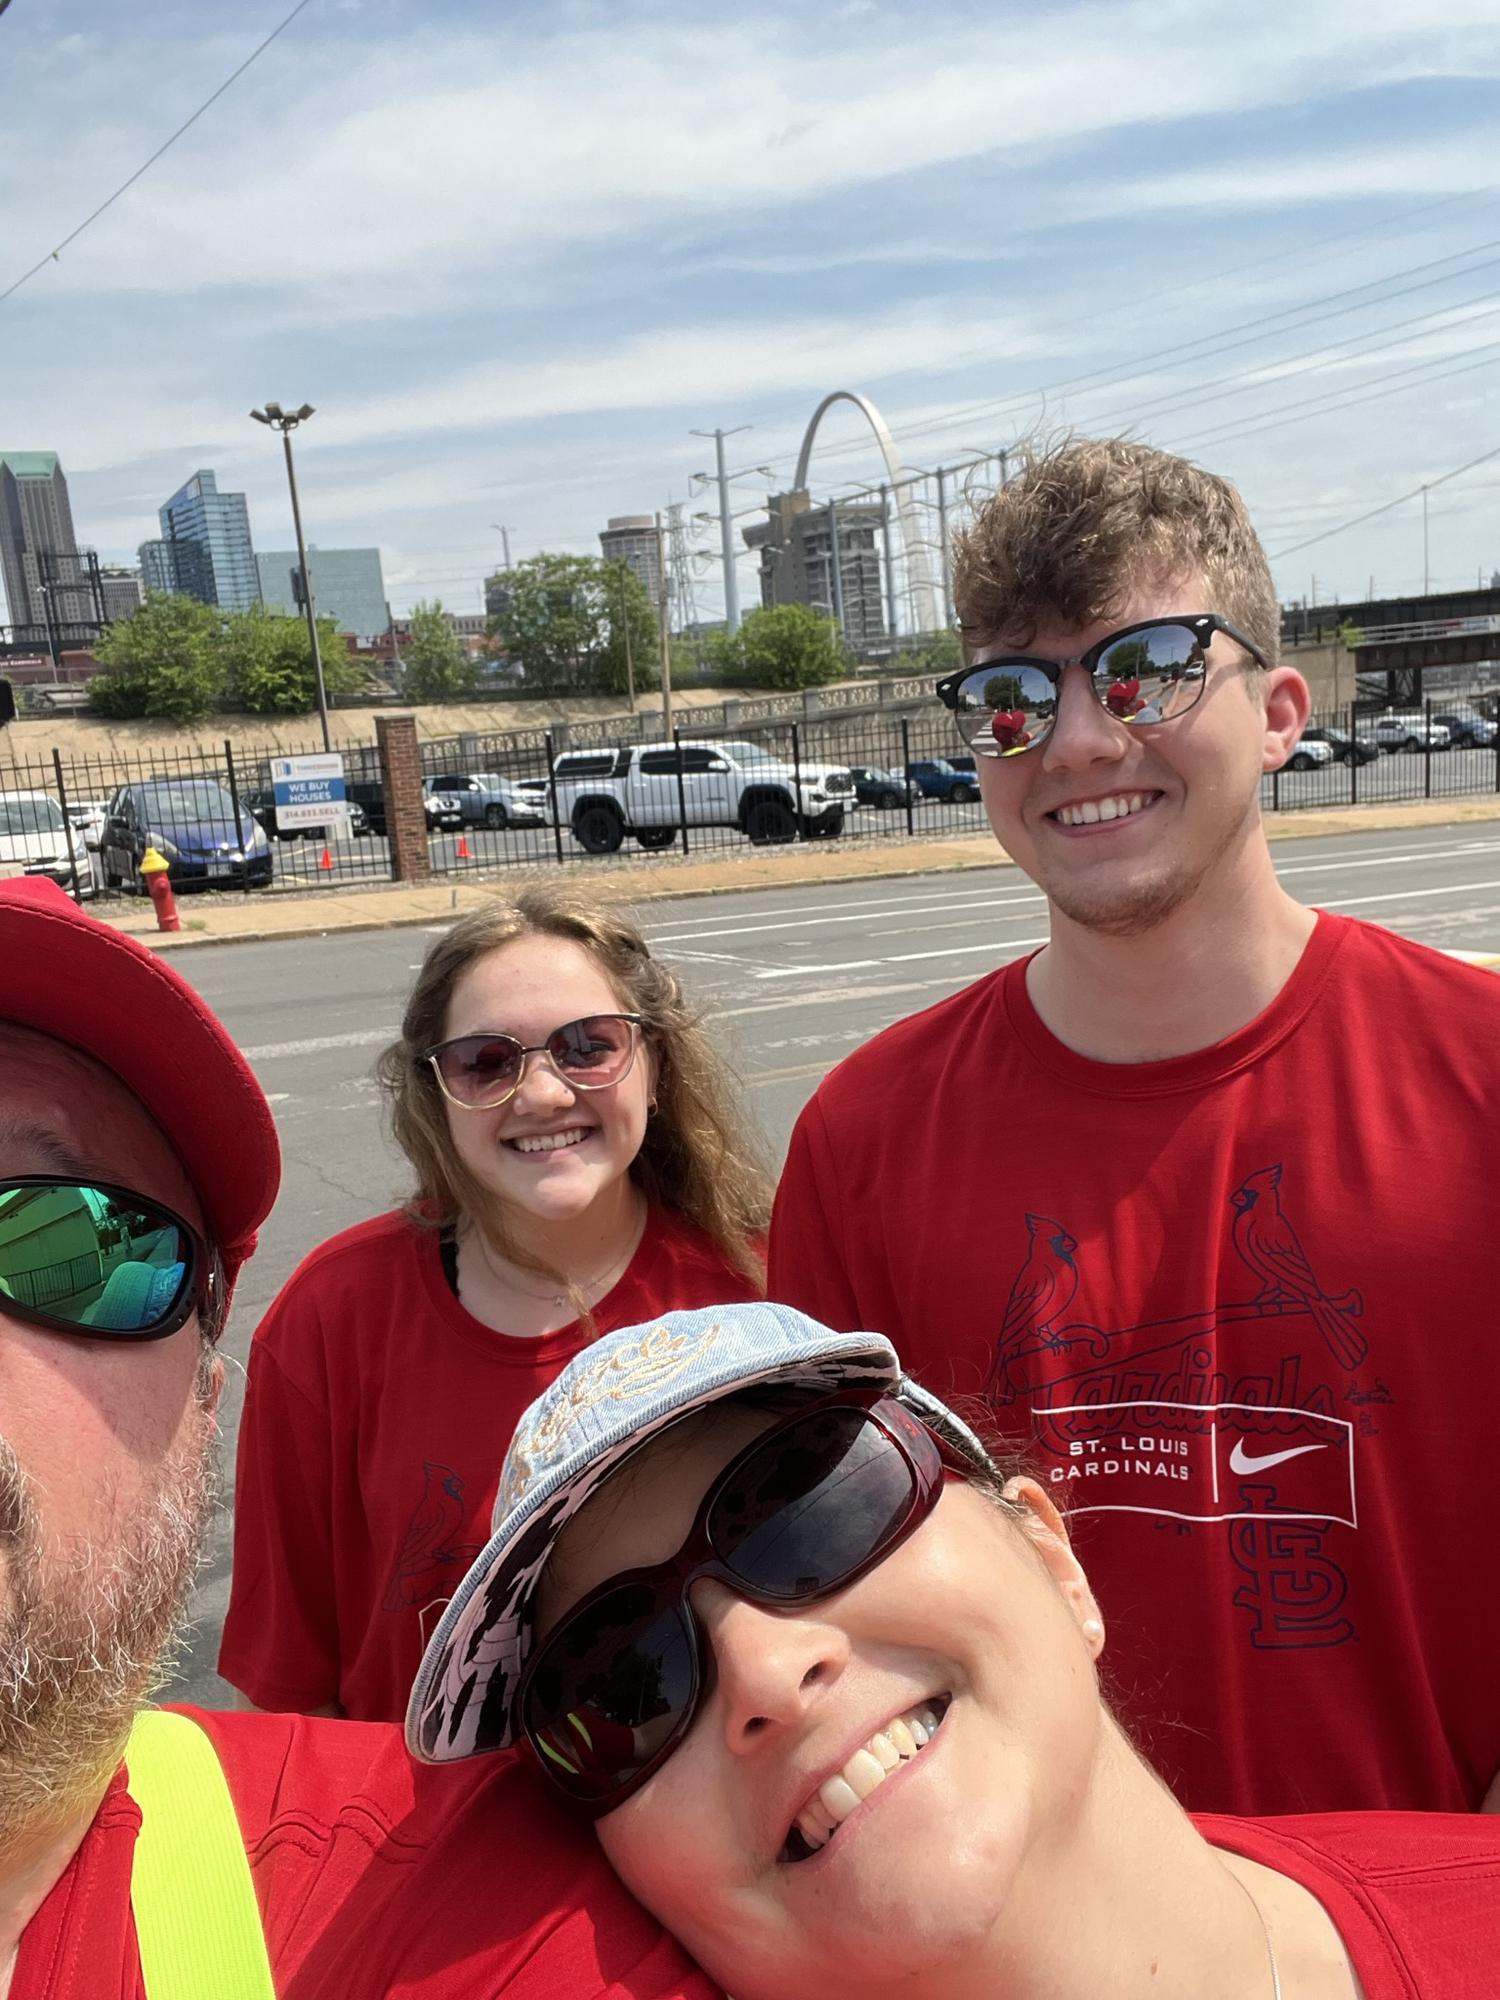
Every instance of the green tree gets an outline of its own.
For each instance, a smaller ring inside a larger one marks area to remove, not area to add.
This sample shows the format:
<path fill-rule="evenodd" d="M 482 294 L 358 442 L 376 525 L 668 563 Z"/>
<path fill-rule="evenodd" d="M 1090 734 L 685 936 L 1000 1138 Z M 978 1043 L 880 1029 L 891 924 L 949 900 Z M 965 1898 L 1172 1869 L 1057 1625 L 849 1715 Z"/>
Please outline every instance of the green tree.
<path fill-rule="evenodd" d="M 599 566 L 603 605 L 604 642 L 596 657 L 592 683 L 600 693 L 626 694 L 632 681 L 637 694 L 659 686 L 660 639 L 657 611 L 642 580 L 628 564 L 620 561 L 600 562 Z"/>
<path fill-rule="evenodd" d="M 220 643 L 230 704 L 239 711 L 255 714 L 302 714 L 316 708 L 316 685 L 305 619 L 276 613 L 259 606 L 250 611 L 231 615 L 225 622 Z M 351 692 L 361 681 L 360 671 L 350 657 L 346 642 L 330 618 L 317 620 L 319 651 L 327 694 Z"/>
<path fill-rule="evenodd" d="M 627 565 L 559 553 L 543 553 L 516 566 L 506 577 L 504 602 L 490 624 L 491 637 L 512 661 L 523 667 L 528 687 L 541 691 L 624 693 L 627 686 L 625 635 L 629 631 L 631 663 L 638 692 L 657 683 L 659 651 L 655 610 L 643 585 Z"/>
<path fill-rule="evenodd" d="M 848 658 L 835 623 L 802 604 L 786 604 L 755 609 L 744 620 L 737 638 L 746 682 L 753 686 L 794 689 L 818 685 L 842 677 L 848 670 Z"/>
<path fill-rule="evenodd" d="M 962 645 L 958 631 L 945 628 L 924 638 L 918 645 L 897 655 L 891 664 L 908 671 L 942 674 L 954 671 L 962 665 Z"/>
<path fill-rule="evenodd" d="M 421 703 L 470 698 L 478 688 L 478 667 L 449 623 L 439 599 L 430 604 L 420 602 L 410 614 L 410 637 L 403 651 L 404 670 L 403 689 L 407 699 Z"/>
<path fill-rule="evenodd" d="M 111 626 L 94 651 L 105 672 L 90 683 L 90 705 L 96 713 L 118 719 L 149 717 L 180 722 L 200 720 L 218 709 L 226 675 L 220 642 L 223 614 L 191 597 L 153 593 L 131 618 Z"/>

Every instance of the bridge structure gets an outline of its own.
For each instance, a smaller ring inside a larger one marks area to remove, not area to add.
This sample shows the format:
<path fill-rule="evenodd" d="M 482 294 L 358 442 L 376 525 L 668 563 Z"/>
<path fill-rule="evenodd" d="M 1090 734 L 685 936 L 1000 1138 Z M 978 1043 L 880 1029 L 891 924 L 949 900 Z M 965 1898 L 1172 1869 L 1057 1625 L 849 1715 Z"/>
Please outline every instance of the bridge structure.
<path fill-rule="evenodd" d="M 1420 620 L 1370 628 L 1350 627 L 1349 644 L 1358 686 L 1367 697 L 1376 693 L 1382 679 L 1386 705 L 1408 708 L 1424 699 L 1424 676 L 1432 670 L 1495 663 L 1495 681 L 1500 684 L 1500 614 L 1476 617 Z"/>

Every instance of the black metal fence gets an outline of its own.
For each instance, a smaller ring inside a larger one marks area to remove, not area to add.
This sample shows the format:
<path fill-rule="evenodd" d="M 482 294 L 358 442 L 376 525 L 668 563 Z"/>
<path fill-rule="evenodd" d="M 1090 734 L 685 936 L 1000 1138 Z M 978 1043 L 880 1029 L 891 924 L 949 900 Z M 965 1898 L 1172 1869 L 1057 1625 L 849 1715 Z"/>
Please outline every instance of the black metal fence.
<path fill-rule="evenodd" d="M 618 721 L 461 738 L 422 745 L 431 867 L 440 876 L 542 865 L 621 863 L 652 853 L 693 856 L 754 852 L 804 841 L 872 842 L 952 836 L 985 827 L 976 774 L 944 711 L 928 704 L 900 713 L 866 703 L 799 720 L 800 697 L 775 697 L 729 710 L 697 711 L 667 738 L 654 715 L 622 730 Z M 237 750 L 227 741 L 216 751 L 153 752 L 143 757 L 51 755 L 0 764 L 0 867 L 50 873 L 79 896 L 140 893 L 139 859 L 154 844 L 170 863 L 173 886 L 239 892 L 345 886 L 391 879 L 385 799 L 374 745 L 343 746 L 347 788 L 355 809 L 351 828 L 280 829 L 276 824 L 269 763 L 284 749 Z M 1500 731 L 1478 710 L 1451 696 L 1396 715 L 1347 710 L 1317 714 L 1287 767 L 1263 780 L 1262 800 L 1268 812 L 1500 793 Z"/>
<path fill-rule="evenodd" d="M 308 888 L 390 878 L 391 864 L 385 839 L 370 831 L 363 810 L 352 812 L 347 822 L 298 829 L 278 827 L 271 776 L 271 757 L 288 754 L 280 749 L 246 753 L 227 740 L 216 750 L 153 750 L 144 756 L 65 753 L 55 749 L 43 757 L 15 757 L 0 765 L 0 869 L 52 875 L 77 898 L 145 893 L 139 863 L 153 847 L 167 862 L 173 890 L 235 891 L 248 895 L 274 886 Z"/>

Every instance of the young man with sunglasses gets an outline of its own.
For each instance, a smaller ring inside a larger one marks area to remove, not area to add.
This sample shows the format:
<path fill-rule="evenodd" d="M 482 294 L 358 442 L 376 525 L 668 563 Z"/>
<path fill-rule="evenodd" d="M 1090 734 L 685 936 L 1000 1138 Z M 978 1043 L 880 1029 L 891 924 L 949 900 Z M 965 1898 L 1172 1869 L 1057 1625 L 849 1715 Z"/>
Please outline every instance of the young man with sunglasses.
<path fill-rule="evenodd" d="M 1302 906 L 1277 881 L 1259 812 L 1259 779 L 1288 758 L 1309 712 L 1306 683 L 1278 660 L 1279 611 L 1267 564 L 1238 494 L 1224 481 L 1144 445 L 1080 442 L 1034 456 L 960 544 L 955 585 L 969 663 L 938 690 L 971 748 L 994 833 L 1048 899 L 1049 945 L 880 1035 L 826 1079 L 797 1124 L 772 1226 L 771 1292 L 837 1326 L 880 1328 L 938 1394 L 984 1397 L 1002 1426 L 1034 1435 L 1051 1490 L 1072 1512 L 1102 1600 L 1121 1625 L 1113 1682 L 1127 1722 L 1191 1808 L 1247 1812 L 1368 1806 L 1463 1809 L 1482 1803 L 1500 1765 L 1500 1607 L 1470 1580 L 1472 1552 L 1500 1535 L 1500 1513 L 1471 1411 L 1500 1406 L 1488 1241 L 1494 1117 L 1500 1106 L 1500 983 L 1380 929 Z"/>
<path fill-rule="evenodd" d="M 216 1345 L 235 1278 L 276 1195 L 280 1163 L 272 1115 L 248 1065 L 191 987 L 145 947 L 81 913 L 53 883 L 20 879 L 0 887 L 0 2000 L 233 2000 L 400 1995 L 427 2000 L 712 1994 L 514 1765 L 480 1787 L 412 1769 L 396 1729 L 289 1717 L 141 1712 L 164 1664 L 200 1549 L 212 1501 L 215 1411 L 224 1373 Z"/>

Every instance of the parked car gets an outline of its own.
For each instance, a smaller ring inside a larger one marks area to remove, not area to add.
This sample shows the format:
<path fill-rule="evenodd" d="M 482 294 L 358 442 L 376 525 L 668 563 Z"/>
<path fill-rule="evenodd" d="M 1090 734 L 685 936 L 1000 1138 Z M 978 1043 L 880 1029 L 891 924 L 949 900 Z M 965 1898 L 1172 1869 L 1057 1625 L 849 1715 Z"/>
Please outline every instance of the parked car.
<path fill-rule="evenodd" d="M 850 773 L 854 781 L 857 802 L 885 809 L 905 808 L 909 800 L 917 797 L 917 787 L 893 771 L 881 767 L 851 766 Z"/>
<path fill-rule="evenodd" d="M 645 849 L 670 846 L 685 814 L 688 826 L 720 825 L 735 826 L 757 843 L 837 836 L 843 829 L 845 809 L 854 803 L 854 782 L 847 768 L 806 764 L 799 772 L 753 745 L 729 742 L 686 742 L 561 753 L 554 764 L 559 816 L 586 850 L 598 853 L 617 851 L 628 833 Z"/>
<path fill-rule="evenodd" d="M 66 808 L 68 820 L 83 834 L 86 847 L 93 851 L 97 851 L 108 809 L 108 800 L 70 800 Z"/>
<path fill-rule="evenodd" d="M 1432 721 L 1448 729 L 1452 746 L 1464 748 L 1489 748 L 1494 746 L 1500 731 L 1496 723 L 1472 709 L 1457 709 L 1433 714 Z"/>
<path fill-rule="evenodd" d="M 1313 726 L 1303 731 L 1301 743 L 1327 743 L 1332 750 L 1334 760 L 1340 763 L 1361 765 L 1379 758 L 1380 746 L 1372 737 L 1362 734 L 1351 735 L 1348 731 L 1333 727 Z"/>
<path fill-rule="evenodd" d="M 326 843 L 339 829 L 321 825 L 283 829 L 278 825 L 274 789 L 260 789 L 241 795 L 242 800 L 270 838 L 284 840 L 304 838 Z M 351 800 L 348 804 L 348 831 L 355 836 L 370 831 L 363 807 Z"/>
<path fill-rule="evenodd" d="M 1325 741 L 1311 739 L 1305 731 L 1282 768 L 1297 771 L 1302 771 L 1330 766 L 1335 760 L 1333 746 Z"/>
<path fill-rule="evenodd" d="M 76 875 L 80 896 L 91 896 L 95 888 L 93 872 L 83 833 L 65 817 L 55 798 L 44 792 L 0 793 L 0 876 L 44 876 L 71 890 Z"/>
<path fill-rule="evenodd" d="M 923 796 L 951 803 L 968 803 L 978 796 L 977 775 L 957 769 L 947 758 L 910 761 L 906 767 L 906 776 L 915 783 Z"/>
<path fill-rule="evenodd" d="M 1444 750 L 1450 747 L 1452 739 L 1447 727 L 1435 721 L 1429 724 L 1423 712 L 1388 712 L 1374 718 L 1371 727 L 1371 737 L 1383 749 L 1391 753 L 1402 751 Z"/>
<path fill-rule="evenodd" d="M 503 829 L 510 825 L 537 825 L 544 822 L 546 815 L 541 803 L 506 776 L 491 771 L 471 774 L 440 774 L 424 779 L 424 792 L 441 803 L 447 801 L 458 807 L 463 825 L 481 825 L 491 829 Z"/>
<path fill-rule="evenodd" d="M 101 841 L 101 864 L 105 889 L 140 888 L 139 865 L 149 847 L 157 850 L 169 864 L 169 879 L 174 889 L 267 886 L 272 879 L 273 865 L 269 837 L 242 800 L 237 818 L 229 789 L 213 777 L 152 778 L 123 786 L 111 801 Z"/>
<path fill-rule="evenodd" d="M 346 798 L 360 809 L 365 824 L 352 826 L 353 832 L 385 837 L 387 830 L 384 791 L 381 782 L 365 780 L 350 780 L 346 778 L 345 788 Z"/>

